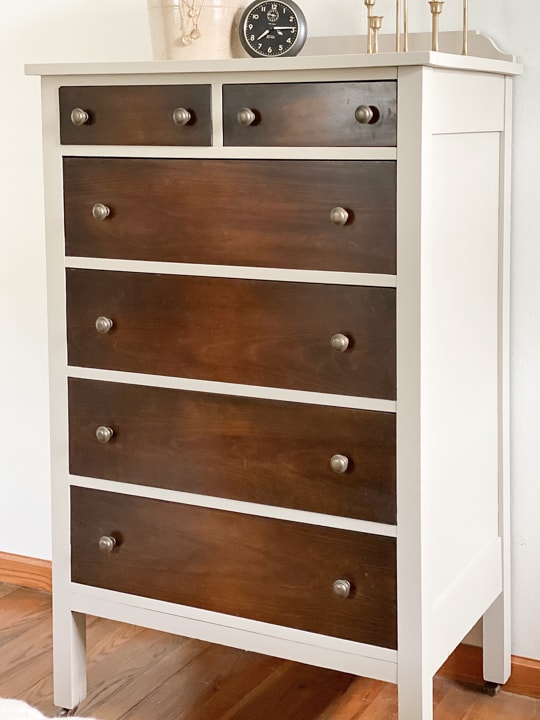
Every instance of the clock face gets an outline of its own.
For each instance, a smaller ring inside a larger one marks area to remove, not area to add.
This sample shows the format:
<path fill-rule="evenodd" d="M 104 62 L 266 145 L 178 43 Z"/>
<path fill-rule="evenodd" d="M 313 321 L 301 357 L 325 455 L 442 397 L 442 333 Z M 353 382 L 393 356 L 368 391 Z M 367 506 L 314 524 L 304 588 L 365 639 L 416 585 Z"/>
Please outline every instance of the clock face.
<path fill-rule="evenodd" d="M 290 0 L 286 2 L 265 2 L 260 0 L 249 5 L 244 11 L 240 24 L 240 39 L 245 50 L 254 57 L 273 57 L 287 55 L 296 55 L 303 46 L 306 38 L 307 28 L 305 17 L 299 7 Z"/>

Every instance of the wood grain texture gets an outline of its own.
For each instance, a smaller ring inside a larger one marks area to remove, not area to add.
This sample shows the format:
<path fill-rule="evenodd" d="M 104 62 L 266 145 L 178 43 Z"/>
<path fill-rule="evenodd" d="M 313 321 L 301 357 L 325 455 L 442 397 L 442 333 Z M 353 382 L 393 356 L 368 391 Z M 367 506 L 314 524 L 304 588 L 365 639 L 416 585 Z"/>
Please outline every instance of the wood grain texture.
<path fill-rule="evenodd" d="M 67 290 L 68 359 L 70 365 L 129 371 L 228 382 L 391 399 L 396 397 L 395 290 L 391 288 L 355 287 L 262 281 L 67 269 Z M 342 333 L 351 339 L 349 349 L 342 353 L 331 348 L 330 340 L 335 333 Z M 102 315 L 112 318 L 115 327 L 107 334 L 101 335 L 95 331 L 95 319 Z"/>
<path fill-rule="evenodd" d="M 52 587 L 52 567 L 50 561 L 2 552 L 0 552 L 0 582 L 12 584 L 25 587 L 50 591 Z"/>
<path fill-rule="evenodd" d="M 71 564 L 74 582 L 130 593 L 390 648 L 396 648 L 396 539 L 173 503 L 72 487 Z M 331 589 L 337 579 L 348 579 L 352 587 L 351 595 L 345 599 L 337 597 Z M 102 535 L 115 537 L 117 545 L 111 554 L 98 552 L 97 542 Z"/>
<path fill-rule="evenodd" d="M 210 85 L 161 85 L 157 86 L 68 86 L 59 88 L 60 126 L 61 144 L 84 145 L 155 145 L 208 146 L 212 144 L 212 136 L 210 110 Z M 192 115 L 192 120 L 185 126 L 177 126 L 172 119 L 173 111 L 179 107 L 187 109 Z M 74 108 L 81 108 L 89 114 L 89 122 L 80 126 L 73 125 L 69 116 Z"/>
<path fill-rule="evenodd" d="M 194 263 L 298 268 L 392 274 L 396 271 L 396 168 L 395 162 L 255 160 L 76 158 L 64 158 L 65 237 L 67 255 Z M 339 206 L 347 210 L 350 218 L 345 226 L 338 226 L 330 222 L 330 211 Z M 91 210 L 97 201 L 106 204 L 112 212 L 105 221 L 93 219 Z"/>
<path fill-rule="evenodd" d="M 223 86 L 223 110 L 224 144 L 230 146 L 395 146 L 397 134 L 396 127 L 396 81 L 383 81 L 378 82 L 289 83 L 265 84 L 236 84 Z M 360 104 L 374 108 L 376 122 L 369 124 L 359 124 L 355 118 L 355 110 Z M 255 113 L 256 121 L 248 127 L 240 125 L 237 120 L 238 110 L 248 107 Z"/>
<path fill-rule="evenodd" d="M 167 488 L 182 491 L 387 523 L 396 523 L 395 471 L 395 414 L 165 389 L 69 378 L 69 440 L 70 470 L 72 474 Z M 337 452 L 349 458 L 349 467 L 345 473 L 337 474 L 330 468 L 330 459 Z M 97 443 L 95 429 L 102 425 L 113 428 L 114 436 L 108 444 Z"/>
<path fill-rule="evenodd" d="M 79 706 L 79 714 L 107 720 L 146 720 L 158 717 L 165 720 L 264 720 L 397 720 L 397 688 L 382 682 L 306 666 L 229 648 L 223 648 L 97 618 L 88 618 L 89 697 Z M 9 606 L 10 626 L 16 629 L 7 636 L 0 633 L 0 686 L 4 697 L 16 696 L 32 704 L 48 716 L 56 716 L 52 691 L 51 595 L 46 592 L 0 585 L 0 620 Z M 477 689 L 438 676 L 434 682 L 435 720 L 540 720 L 540 701 L 503 692 L 495 698 L 485 696 Z M 14 675 L 22 680 L 15 694 L 10 680 Z M 21 659 L 14 674 L 11 665 L 18 654 Z"/>
<path fill-rule="evenodd" d="M 440 675 L 471 684 L 483 685 L 483 671 L 482 648 L 462 643 L 452 654 L 439 671 Z M 540 661 L 521 657 L 513 655 L 512 660 L 512 672 L 510 678 L 504 687 L 507 692 L 528 696 L 540 699 Z"/>

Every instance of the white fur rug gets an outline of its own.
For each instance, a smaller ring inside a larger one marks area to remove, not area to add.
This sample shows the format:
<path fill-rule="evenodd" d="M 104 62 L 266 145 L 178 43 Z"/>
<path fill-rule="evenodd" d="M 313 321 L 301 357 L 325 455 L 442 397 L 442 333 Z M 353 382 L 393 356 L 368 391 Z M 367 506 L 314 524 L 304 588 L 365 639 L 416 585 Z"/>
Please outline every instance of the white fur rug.
<path fill-rule="evenodd" d="M 40 712 L 26 703 L 20 700 L 8 699 L 4 699 L 0 698 L 0 720 L 42 720 L 46 717 Z M 91 718 L 79 718 L 72 716 L 71 720 L 94 720 Z"/>

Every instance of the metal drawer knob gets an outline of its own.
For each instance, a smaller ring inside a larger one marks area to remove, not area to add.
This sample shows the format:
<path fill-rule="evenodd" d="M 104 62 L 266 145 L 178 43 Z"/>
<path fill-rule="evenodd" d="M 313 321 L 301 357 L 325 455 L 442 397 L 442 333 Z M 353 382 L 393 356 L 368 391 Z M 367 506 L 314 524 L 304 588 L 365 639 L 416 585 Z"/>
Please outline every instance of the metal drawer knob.
<path fill-rule="evenodd" d="M 254 112 L 249 108 L 241 108 L 237 114 L 237 120 L 239 124 L 246 127 L 251 125 L 256 121 L 256 116 Z"/>
<path fill-rule="evenodd" d="M 350 341 L 348 337 L 343 334 L 339 333 L 332 336 L 331 341 L 331 345 L 336 351 L 340 352 L 344 352 L 348 349 Z"/>
<path fill-rule="evenodd" d="M 174 123 L 178 126 L 184 126 L 188 124 L 192 119 L 192 115 L 190 111 L 184 108 L 179 107 L 174 110 L 172 115 Z"/>
<path fill-rule="evenodd" d="M 331 468 L 335 473 L 342 474 L 346 472 L 348 468 L 349 464 L 349 460 L 345 455 L 337 454 L 331 457 L 330 464 Z"/>
<path fill-rule="evenodd" d="M 345 598 L 349 597 L 352 588 L 350 583 L 348 580 L 338 579 L 333 584 L 333 590 L 334 594 L 341 598 Z"/>
<path fill-rule="evenodd" d="M 112 319 L 102 316 L 101 316 L 96 319 L 95 326 L 98 333 L 103 334 L 107 334 L 112 328 L 114 324 Z"/>
<path fill-rule="evenodd" d="M 109 442 L 113 438 L 114 432 L 112 428 L 105 426 L 101 426 L 96 429 L 96 438 L 100 443 L 105 444 Z"/>
<path fill-rule="evenodd" d="M 331 210 L 330 215 L 331 222 L 336 225 L 342 226 L 346 224 L 349 218 L 349 214 L 347 210 L 341 207 L 336 207 Z"/>
<path fill-rule="evenodd" d="M 116 545 L 116 538 L 109 536 L 103 536 L 99 539 L 98 544 L 99 550 L 105 553 L 111 553 Z"/>
<path fill-rule="evenodd" d="M 359 124 L 368 124 L 372 122 L 374 118 L 374 113 L 373 109 L 369 106 L 365 105 L 360 105 L 355 112 L 355 118 Z"/>
<path fill-rule="evenodd" d="M 110 214 L 110 208 L 102 203 L 95 203 L 92 208 L 92 216 L 97 220 L 105 220 Z"/>
<path fill-rule="evenodd" d="M 88 112 L 81 108 L 74 108 L 71 112 L 70 118 L 73 125 L 77 126 L 81 126 L 87 124 L 89 120 L 89 116 Z"/>

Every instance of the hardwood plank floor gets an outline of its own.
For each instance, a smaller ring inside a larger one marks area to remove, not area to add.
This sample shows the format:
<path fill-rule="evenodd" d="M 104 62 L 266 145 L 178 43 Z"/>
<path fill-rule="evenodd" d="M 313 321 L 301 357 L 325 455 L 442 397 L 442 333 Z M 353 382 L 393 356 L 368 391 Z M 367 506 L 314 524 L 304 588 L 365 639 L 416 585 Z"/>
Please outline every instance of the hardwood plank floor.
<path fill-rule="evenodd" d="M 380 682 L 170 635 L 97 618 L 88 618 L 88 695 L 78 712 L 104 720 L 397 720 L 397 692 L 395 686 Z M 0 697 L 17 697 L 25 700 L 50 717 L 57 714 L 52 697 L 52 676 L 51 599 L 49 593 L 0 584 Z M 494 698 L 483 695 L 480 691 L 443 678 L 436 678 L 434 685 L 435 720 L 540 720 L 540 700 L 504 693 Z"/>

